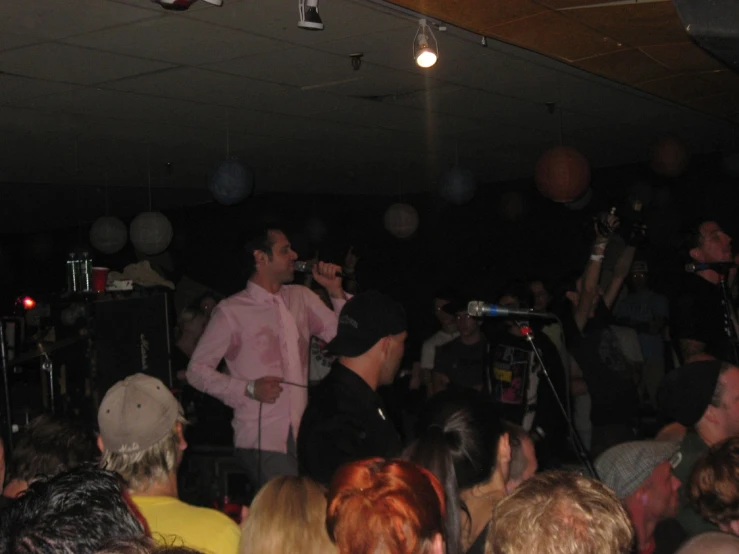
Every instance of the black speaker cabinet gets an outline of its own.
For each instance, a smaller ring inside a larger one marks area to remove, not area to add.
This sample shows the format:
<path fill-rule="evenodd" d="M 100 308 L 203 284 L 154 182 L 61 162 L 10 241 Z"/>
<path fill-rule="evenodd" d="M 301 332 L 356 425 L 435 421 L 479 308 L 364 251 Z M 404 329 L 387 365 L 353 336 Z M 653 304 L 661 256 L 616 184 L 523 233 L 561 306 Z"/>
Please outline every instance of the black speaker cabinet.
<path fill-rule="evenodd" d="M 739 70 L 739 2 L 735 0 L 673 0 L 678 14 L 687 32 L 695 39 L 698 44 L 735 70 Z"/>
<path fill-rule="evenodd" d="M 163 381 L 168 387 L 172 386 L 170 354 L 171 349 L 170 340 L 168 296 L 164 293 L 147 296 L 96 302 L 94 308 L 94 342 L 96 354 L 96 363 L 93 377 L 95 390 L 100 399 L 112 385 L 128 376 L 139 372 L 148 374 Z"/>

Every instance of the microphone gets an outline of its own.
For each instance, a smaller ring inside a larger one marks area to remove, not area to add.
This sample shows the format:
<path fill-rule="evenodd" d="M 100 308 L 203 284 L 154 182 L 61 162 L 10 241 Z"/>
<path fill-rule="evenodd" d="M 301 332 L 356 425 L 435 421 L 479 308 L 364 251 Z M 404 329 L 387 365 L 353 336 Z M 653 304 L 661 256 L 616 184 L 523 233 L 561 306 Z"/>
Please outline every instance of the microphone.
<path fill-rule="evenodd" d="M 689 273 L 695 273 L 700 271 L 709 270 L 714 270 L 719 272 L 728 270 L 732 268 L 737 267 L 735 263 L 731 262 L 712 262 L 702 263 L 692 262 L 685 265 L 685 271 Z"/>
<path fill-rule="evenodd" d="M 311 262 L 299 261 L 294 261 L 294 270 L 303 273 L 312 273 L 312 269 L 315 264 Z M 342 268 L 335 275 L 344 279 L 345 275 Z"/>
<path fill-rule="evenodd" d="M 529 318 L 531 317 L 538 318 L 557 319 L 554 314 L 547 312 L 539 312 L 523 309 L 515 309 L 507 308 L 479 301 L 469 301 L 467 311 L 469 315 L 475 317 L 515 317 Z"/>

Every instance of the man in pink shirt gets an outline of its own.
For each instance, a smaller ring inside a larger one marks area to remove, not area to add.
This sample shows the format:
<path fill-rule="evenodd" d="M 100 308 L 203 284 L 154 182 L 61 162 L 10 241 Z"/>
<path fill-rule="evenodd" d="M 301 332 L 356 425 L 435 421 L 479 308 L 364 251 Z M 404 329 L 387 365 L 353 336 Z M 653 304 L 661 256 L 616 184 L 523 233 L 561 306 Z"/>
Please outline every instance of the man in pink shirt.
<path fill-rule="evenodd" d="M 276 228 L 268 228 L 247 243 L 247 272 L 250 276 L 245 289 L 219 303 L 193 353 L 187 371 L 187 380 L 195 388 L 217 398 L 235 410 L 233 422 L 236 455 L 247 471 L 252 482 L 257 488 L 276 475 L 297 475 L 298 470 L 295 446 L 300 421 L 307 402 L 309 344 L 312 334 L 330 342 L 336 333 L 338 315 L 347 298 L 341 286 L 340 266 L 319 262 L 313 269 L 313 279 L 328 290 L 335 312 L 327 308 L 315 293 L 302 285 L 288 285 L 294 278 L 294 263 L 297 257 L 284 233 Z M 220 373 L 216 369 L 221 359 L 225 359 L 228 374 Z"/>

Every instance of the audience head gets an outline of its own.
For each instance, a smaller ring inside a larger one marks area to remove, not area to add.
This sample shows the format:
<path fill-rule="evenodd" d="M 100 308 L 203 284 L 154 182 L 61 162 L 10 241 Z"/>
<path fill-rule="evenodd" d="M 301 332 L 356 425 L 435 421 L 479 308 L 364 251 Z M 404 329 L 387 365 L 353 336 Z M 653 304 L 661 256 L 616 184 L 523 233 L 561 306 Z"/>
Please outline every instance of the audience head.
<path fill-rule="evenodd" d="M 510 453 L 510 462 L 508 478 L 506 482 L 506 488 L 507 494 L 511 492 L 524 481 L 533 476 L 538 471 L 538 463 L 534 443 L 530 435 L 521 426 L 506 422 L 505 427 L 509 435 Z"/>
<path fill-rule="evenodd" d="M 629 553 L 633 540 L 633 531 L 627 513 L 616 495 L 602 483 L 575 473 L 552 471 L 538 474 L 527 480 L 496 505 L 486 544 L 486 554 L 623 554 Z"/>
<path fill-rule="evenodd" d="M 61 473 L 48 480 L 39 480 L 31 484 L 26 492 L 0 513 L 0 552 L 19 554 L 31 553 L 40 554 L 92 554 L 112 540 L 141 537 L 145 530 L 130 509 L 125 497 L 120 477 L 111 472 L 89 467 L 80 467 L 71 471 Z"/>
<path fill-rule="evenodd" d="M 345 304 L 340 313 L 336 336 L 326 347 L 327 351 L 342 358 L 356 359 L 361 358 L 370 362 L 378 371 L 377 379 L 380 386 L 392 383 L 400 366 L 404 352 L 404 344 L 407 334 L 407 326 L 405 312 L 401 304 L 384 294 L 376 291 L 367 291 L 354 296 Z"/>
<path fill-rule="evenodd" d="M 693 537 L 682 545 L 676 552 L 676 554 L 739 554 L 739 538 L 735 536 L 719 532 L 708 532 Z"/>
<path fill-rule="evenodd" d="M 140 373 L 128 377 L 112 386 L 102 400 L 98 414 L 100 433 L 98 444 L 102 453 L 101 465 L 105 468 L 120 473 L 134 492 L 142 492 L 154 483 L 164 481 L 176 474 L 186 445 L 183 434 L 183 426 L 185 422 L 180 404 L 164 384 L 156 378 Z"/>
<path fill-rule="evenodd" d="M 338 469 L 331 482 L 328 497 L 327 528 L 340 554 L 443 554 L 445 537 L 445 501 L 442 486 L 429 471 L 408 461 L 376 458 L 349 463 Z"/>
<path fill-rule="evenodd" d="M 633 262 L 630 269 L 628 281 L 633 290 L 638 291 L 643 290 L 647 288 L 649 271 L 647 262 L 638 260 Z"/>
<path fill-rule="evenodd" d="M 430 470 L 443 485 L 447 500 L 447 543 L 449 552 L 456 552 L 459 547 L 461 534 L 460 519 L 462 508 L 460 494 L 466 491 L 484 495 L 496 486 L 503 489 L 508 478 L 511 455 L 508 436 L 499 418 L 495 405 L 481 394 L 473 390 L 450 389 L 436 395 L 428 402 L 425 412 L 421 414 L 418 439 L 411 444 L 406 451 L 404 457 Z"/>
<path fill-rule="evenodd" d="M 739 437 L 732 437 L 714 446 L 694 465 L 687 486 L 687 491 L 693 508 L 705 519 L 717 525 L 723 531 L 739 535 Z"/>
<path fill-rule="evenodd" d="M 456 320 L 455 316 L 442 308 L 448 304 L 457 302 L 457 294 L 452 288 L 445 288 L 436 292 L 433 299 L 434 313 L 442 328 L 446 332 L 450 334 L 454 333 L 457 329 Z"/>
<path fill-rule="evenodd" d="M 527 284 L 530 293 L 533 300 L 532 308 L 536 311 L 547 311 L 552 300 L 552 296 L 548 286 L 540 279 L 531 279 Z"/>
<path fill-rule="evenodd" d="M 739 433 L 739 368 L 717 360 L 706 360 L 687 364 L 671 372 L 666 378 L 660 394 L 660 403 L 664 408 L 666 415 L 687 427 L 695 427 L 709 445 L 714 444 Z"/>
<path fill-rule="evenodd" d="M 482 334 L 480 328 L 482 324 L 482 320 L 469 315 L 467 304 L 461 301 L 453 301 L 446 304 L 442 307 L 442 311 L 455 318 L 456 329 L 463 341 L 469 343 L 473 343 L 477 340 L 482 339 Z"/>
<path fill-rule="evenodd" d="M 680 486 L 680 482 L 671 471 L 680 461 L 678 443 L 653 441 L 633 441 L 620 444 L 612 447 L 599 456 L 595 463 L 596 469 L 603 483 L 613 490 L 626 506 L 633 521 L 657 522 L 676 515 L 679 504 L 677 492 Z"/>
<path fill-rule="evenodd" d="M 299 552 L 307 554 L 330 554 L 337 551 L 326 532 L 326 512 L 327 504 L 325 490 L 319 485 L 306 477 L 280 476 L 269 481 L 258 493 L 254 499 L 243 527 L 239 550 L 240 554 L 280 554 L 292 552 Z"/>
<path fill-rule="evenodd" d="M 731 248 L 732 239 L 725 233 L 717 222 L 712 220 L 703 219 L 697 221 L 690 225 L 686 233 L 686 238 L 685 243 L 687 252 L 691 259 L 700 263 L 728 262 L 732 261 L 733 254 Z"/>
<path fill-rule="evenodd" d="M 246 261 L 245 266 L 245 273 L 250 279 L 258 275 L 268 281 L 275 282 L 282 284 L 291 282 L 294 277 L 294 263 L 298 256 L 293 250 L 285 232 L 275 225 L 270 225 L 262 228 L 253 235 L 247 242 L 245 246 Z"/>
<path fill-rule="evenodd" d="M 25 490 L 27 484 L 40 477 L 50 477 L 88 462 L 93 462 L 97 460 L 99 453 L 95 447 L 93 434 L 67 420 L 44 414 L 33 419 L 18 435 L 10 458 L 7 463 L 6 476 L 6 494 L 12 491 L 13 496 Z"/>

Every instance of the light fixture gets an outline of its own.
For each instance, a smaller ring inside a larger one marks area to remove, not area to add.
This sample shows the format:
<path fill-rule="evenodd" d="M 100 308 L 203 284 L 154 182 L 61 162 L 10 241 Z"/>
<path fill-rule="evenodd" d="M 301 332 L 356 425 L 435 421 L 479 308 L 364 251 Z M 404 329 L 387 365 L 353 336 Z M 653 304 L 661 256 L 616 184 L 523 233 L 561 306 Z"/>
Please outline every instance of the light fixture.
<path fill-rule="evenodd" d="M 426 68 L 432 67 L 437 62 L 438 56 L 438 44 L 426 20 L 427 19 L 419 19 L 419 27 L 414 38 L 413 51 L 413 57 L 419 67 Z"/>
<path fill-rule="evenodd" d="M 308 30 L 324 30 L 324 25 L 318 11 L 318 0 L 299 0 L 299 13 L 300 19 L 298 23 L 298 27 Z"/>

